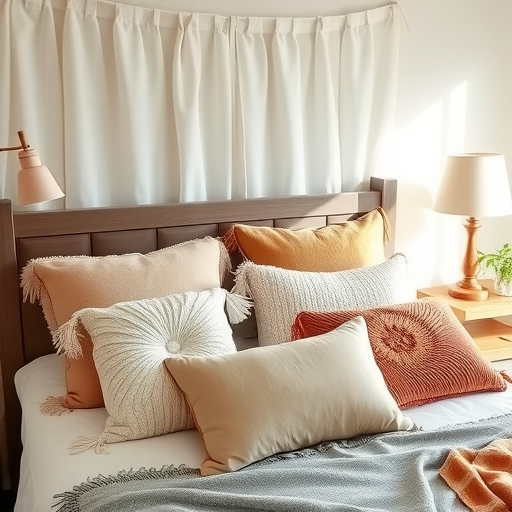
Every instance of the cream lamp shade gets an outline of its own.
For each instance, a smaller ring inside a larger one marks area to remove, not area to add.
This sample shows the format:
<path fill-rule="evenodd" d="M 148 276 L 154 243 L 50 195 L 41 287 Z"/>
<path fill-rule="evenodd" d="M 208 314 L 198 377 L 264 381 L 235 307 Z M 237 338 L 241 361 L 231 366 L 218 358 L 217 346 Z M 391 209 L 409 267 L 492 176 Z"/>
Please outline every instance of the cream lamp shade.
<path fill-rule="evenodd" d="M 491 153 L 467 153 L 447 157 L 445 172 L 434 207 L 435 211 L 443 213 L 473 217 L 486 217 L 501 216 L 512 214 L 512 199 L 504 155 Z"/>
<path fill-rule="evenodd" d="M 35 150 L 31 149 L 26 140 L 24 131 L 18 132 L 21 144 L 20 146 L 12 147 L 0 148 L 0 151 L 6 151 L 21 150 L 18 154 L 20 165 L 20 169 L 18 172 L 18 191 L 17 204 L 21 206 L 54 200 L 63 197 L 64 194 L 54 178 L 46 166 L 44 166 Z"/>
<path fill-rule="evenodd" d="M 462 266 L 463 278 L 455 284 L 448 286 L 448 292 L 451 296 L 462 299 L 478 301 L 485 300 L 489 295 L 489 291 L 480 285 L 477 279 L 479 268 L 476 240 L 476 234 L 481 225 L 479 217 L 503 216 L 512 214 L 512 199 L 504 155 L 492 153 L 467 153 L 447 157 L 445 171 L 433 209 L 438 212 L 468 217 L 463 222 L 467 232 L 467 244 Z"/>

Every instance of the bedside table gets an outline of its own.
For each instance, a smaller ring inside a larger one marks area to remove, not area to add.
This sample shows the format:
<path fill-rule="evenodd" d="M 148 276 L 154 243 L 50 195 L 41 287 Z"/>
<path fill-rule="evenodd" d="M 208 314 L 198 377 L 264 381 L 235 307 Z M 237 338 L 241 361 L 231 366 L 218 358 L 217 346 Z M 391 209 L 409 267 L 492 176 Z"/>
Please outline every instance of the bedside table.
<path fill-rule="evenodd" d="M 447 286 L 441 286 L 417 289 L 417 298 L 428 297 L 444 299 L 448 303 L 458 319 L 462 323 L 484 355 L 491 361 L 497 361 L 507 359 L 512 359 L 512 327 L 495 319 L 503 316 L 512 315 L 512 297 L 500 296 L 494 293 L 493 279 L 478 280 L 483 286 L 489 289 L 489 298 L 482 301 L 471 301 L 455 298 L 449 295 Z"/>

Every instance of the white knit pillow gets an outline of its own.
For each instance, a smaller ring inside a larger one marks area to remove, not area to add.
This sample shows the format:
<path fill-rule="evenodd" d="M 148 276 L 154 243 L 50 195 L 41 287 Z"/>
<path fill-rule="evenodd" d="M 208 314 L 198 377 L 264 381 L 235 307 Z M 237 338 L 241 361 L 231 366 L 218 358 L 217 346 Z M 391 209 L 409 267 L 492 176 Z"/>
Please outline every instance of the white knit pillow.
<path fill-rule="evenodd" d="M 332 311 L 383 306 L 414 300 L 413 290 L 408 281 L 407 263 L 404 254 L 398 253 L 382 263 L 374 266 L 334 272 L 307 272 L 291 270 L 245 262 L 236 270 L 234 293 L 250 296 L 253 300 L 257 325 L 259 344 L 265 346 L 291 341 L 291 329 L 297 314 L 303 311 Z"/>
<path fill-rule="evenodd" d="M 109 415 L 103 432 L 97 439 L 81 438 L 71 446 L 71 452 L 76 453 L 92 447 L 99 453 L 105 451 L 105 444 L 150 437 L 176 431 L 194 428 L 194 423 L 184 396 L 166 370 L 164 363 L 166 359 L 178 356 L 204 356 L 236 352 L 230 325 L 224 311 L 228 294 L 228 306 L 233 306 L 233 297 L 220 287 L 206 291 L 175 294 L 161 298 L 119 303 L 107 308 L 87 308 L 76 313 L 57 333 L 59 347 L 71 356 L 76 356 L 80 346 L 77 340 L 83 328 L 87 331 L 93 342 L 93 356 L 98 373 L 107 411 Z"/>

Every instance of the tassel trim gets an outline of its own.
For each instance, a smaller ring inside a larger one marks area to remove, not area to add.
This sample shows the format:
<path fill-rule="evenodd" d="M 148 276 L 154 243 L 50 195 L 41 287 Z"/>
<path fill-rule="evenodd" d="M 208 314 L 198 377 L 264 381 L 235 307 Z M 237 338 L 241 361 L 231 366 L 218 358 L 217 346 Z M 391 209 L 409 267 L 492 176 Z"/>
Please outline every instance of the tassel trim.
<path fill-rule="evenodd" d="M 237 294 L 231 293 L 226 293 L 226 309 L 228 318 L 231 324 L 237 324 L 241 322 L 245 319 L 250 315 L 250 311 L 253 305 L 252 300 L 246 297 Z"/>
<path fill-rule="evenodd" d="M 108 449 L 103 435 L 94 438 L 81 436 L 71 443 L 68 449 L 70 455 L 74 455 L 85 451 L 89 449 L 94 448 L 95 454 L 109 454 L 110 452 Z"/>
<path fill-rule="evenodd" d="M 255 264 L 249 261 L 247 261 L 238 266 L 237 270 L 235 272 L 234 279 L 235 283 L 231 291 L 234 294 L 248 297 L 252 297 L 247 277 L 247 272 L 250 266 Z"/>
<path fill-rule="evenodd" d="M 59 416 L 63 414 L 68 414 L 74 411 L 68 405 L 65 396 L 53 397 L 55 396 L 48 396 L 40 405 L 39 409 L 42 414 L 53 416 Z"/>
<path fill-rule="evenodd" d="M 238 244 L 236 238 L 234 229 L 234 225 L 232 225 L 228 231 L 223 235 L 222 240 L 223 243 L 227 250 L 229 254 L 232 254 L 238 250 Z"/>
<path fill-rule="evenodd" d="M 38 260 L 31 260 L 22 270 L 20 281 L 20 285 L 23 290 L 23 302 L 30 301 L 28 302 L 33 303 L 41 297 L 41 292 L 43 284 L 41 280 L 35 271 L 35 267 L 33 263 Z"/>
<path fill-rule="evenodd" d="M 232 269 L 231 260 L 229 252 L 226 247 L 222 242 L 222 240 L 218 240 L 219 244 L 219 248 L 220 254 L 219 253 L 220 261 L 219 259 L 220 280 L 221 284 L 223 282 L 226 276 Z"/>
<path fill-rule="evenodd" d="M 512 379 L 509 375 L 505 370 L 501 370 L 500 372 L 499 370 L 500 375 L 502 376 L 504 380 L 511 384 L 512 384 Z"/>
<path fill-rule="evenodd" d="M 383 221 L 384 241 L 386 242 L 390 240 L 391 230 L 389 220 L 385 212 L 381 206 L 377 207 L 377 211 L 379 212 L 382 217 Z"/>
<path fill-rule="evenodd" d="M 79 328 L 81 324 L 79 319 L 81 311 L 78 311 L 64 324 L 52 333 L 53 342 L 58 354 L 64 353 L 69 357 L 76 360 L 82 356 L 82 350 L 80 340 L 84 335 L 79 332 Z"/>

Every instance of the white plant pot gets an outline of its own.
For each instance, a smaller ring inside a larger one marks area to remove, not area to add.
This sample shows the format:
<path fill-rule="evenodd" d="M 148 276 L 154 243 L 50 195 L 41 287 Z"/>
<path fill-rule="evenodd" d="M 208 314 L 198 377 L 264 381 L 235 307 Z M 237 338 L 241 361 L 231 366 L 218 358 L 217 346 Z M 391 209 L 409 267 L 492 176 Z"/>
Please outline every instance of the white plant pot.
<path fill-rule="evenodd" d="M 494 278 L 494 282 L 495 292 L 497 295 L 506 296 L 512 297 L 512 282 L 506 283 L 508 282 L 500 280 L 496 275 Z"/>

